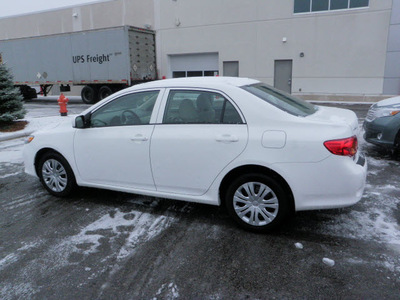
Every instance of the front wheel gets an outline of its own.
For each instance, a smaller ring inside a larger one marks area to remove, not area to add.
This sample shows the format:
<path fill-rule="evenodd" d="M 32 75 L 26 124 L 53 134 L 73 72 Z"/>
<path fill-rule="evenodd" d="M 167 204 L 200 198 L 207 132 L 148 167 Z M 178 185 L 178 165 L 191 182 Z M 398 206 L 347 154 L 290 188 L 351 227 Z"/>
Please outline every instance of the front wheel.
<path fill-rule="evenodd" d="M 76 186 L 75 178 L 72 170 L 68 163 L 62 156 L 57 153 L 46 153 L 40 160 L 38 166 L 38 171 L 40 180 L 44 187 L 52 194 L 59 197 L 63 197 L 67 196 L 72 193 Z"/>
<path fill-rule="evenodd" d="M 395 138 L 393 149 L 393 151 L 392 152 L 395 157 L 398 156 L 400 157 L 400 129 Z"/>
<path fill-rule="evenodd" d="M 229 214 L 238 225 L 245 229 L 256 232 L 266 232 L 276 228 L 288 216 L 290 208 L 289 203 L 289 198 L 286 191 L 278 181 L 271 177 L 261 174 L 247 174 L 239 177 L 231 183 L 227 190 L 225 198 L 225 203 Z"/>

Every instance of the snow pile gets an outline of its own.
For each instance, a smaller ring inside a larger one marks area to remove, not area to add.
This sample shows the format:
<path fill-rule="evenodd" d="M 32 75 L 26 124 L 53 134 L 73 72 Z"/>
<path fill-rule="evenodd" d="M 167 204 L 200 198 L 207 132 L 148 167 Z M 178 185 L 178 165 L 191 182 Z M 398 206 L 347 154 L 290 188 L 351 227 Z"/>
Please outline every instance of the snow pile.
<path fill-rule="evenodd" d="M 327 258 L 323 258 L 323 260 L 322 260 L 324 264 L 329 265 L 327 266 L 333 267 L 335 265 L 335 261 L 331 259 Z"/>
<path fill-rule="evenodd" d="M 49 117 L 35 118 L 31 118 L 25 119 L 29 122 L 24 130 L 16 132 L 0 132 L 0 149 L 1 153 L 0 158 L 0 163 L 4 163 L 19 164 L 23 162 L 22 152 L 25 140 L 25 136 L 29 135 L 36 131 L 47 128 L 54 127 L 61 123 L 71 118 L 67 118 L 58 116 L 53 116 Z"/>
<path fill-rule="evenodd" d="M 303 244 L 298 242 L 299 243 L 295 243 L 295 247 L 298 249 L 303 249 Z"/>

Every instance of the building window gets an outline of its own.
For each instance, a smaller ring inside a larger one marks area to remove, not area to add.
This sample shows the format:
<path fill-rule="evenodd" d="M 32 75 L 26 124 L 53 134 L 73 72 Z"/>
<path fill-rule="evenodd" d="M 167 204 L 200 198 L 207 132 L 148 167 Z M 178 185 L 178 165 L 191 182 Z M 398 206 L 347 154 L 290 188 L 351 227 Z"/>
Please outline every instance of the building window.
<path fill-rule="evenodd" d="M 311 0 L 295 0 L 294 3 L 294 13 L 297 13 L 310 12 L 311 6 Z"/>
<path fill-rule="evenodd" d="M 314 12 L 334 10 L 347 9 L 360 8 L 369 6 L 369 0 L 294 0 L 294 13 L 301 13 Z"/>
<path fill-rule="evenodd" d="M 367 7 L 369 4 L 369 0 L 350 0 L 350 6 L 349 6 L 350 8 Z"/>
<path fill-rule="evenodd" d="M 174 71 L 173 74 L 173 78 L 179 78 L 186 77 L 186 72 L 184 71 Z"/>
<path fill-rule="evenodd" d="M 192 77 L 214 76 L 218 76 L 219 75 L 219 71 L 213 70 L 211 71 L 174 71 L 172 72 L 172 76 L 173 78 Z"/>
<path fill-rule="evenodd" d="M 329 0 L 317 0 L 319 1 L 313 0 L 312 2 L 311 11 L 324 11 L 329 10 Z"/>
<path fill-rule="evenodd" d="M 330 7 L 331 10 L 346 9 L 348 8 L 349 2 L 348 0 L 331 0 Z"/>

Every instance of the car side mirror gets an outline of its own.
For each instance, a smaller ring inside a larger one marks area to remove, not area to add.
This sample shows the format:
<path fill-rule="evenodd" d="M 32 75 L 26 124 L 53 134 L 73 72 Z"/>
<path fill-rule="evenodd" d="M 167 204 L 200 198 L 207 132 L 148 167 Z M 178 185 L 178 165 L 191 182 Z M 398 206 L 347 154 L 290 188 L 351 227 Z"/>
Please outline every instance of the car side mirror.
<path fill-rule="evenodd" d="M 75 117 L 75 122 L 74 127 L 77 128 L 81 128 L 79 129 L 85 128 L 85 117 L 82 115 Z"/>
<path fill-rule="evenodd" d="M 86 115 L 82 115 L 78 116 L 75 118 L 75 122 L 74 127 L 77 128 L 87 128 L 91 127 L 91 113 L 87 113 Z"/>
<path fill-rule="evenodd" d="M 73 126 L 75 128 L 83 129 L 84 128 L 89 128 L 91 124 L 91 114 L 90 112 L 85 115 L 80 115 L 76 117 Z"/>

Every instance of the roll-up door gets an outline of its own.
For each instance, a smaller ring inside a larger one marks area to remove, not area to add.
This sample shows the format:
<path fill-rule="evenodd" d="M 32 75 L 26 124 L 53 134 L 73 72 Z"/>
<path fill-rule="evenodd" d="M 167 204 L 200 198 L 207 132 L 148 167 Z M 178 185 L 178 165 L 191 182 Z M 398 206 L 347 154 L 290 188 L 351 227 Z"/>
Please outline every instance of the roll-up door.
<path fill-rule="evenodd" d="M 218 53 L 201 53 L 197 54 L 169 55 L 170 61 L 171 73 L 171 77 L 176 78 L 180 77 L 215 76 L 219 75 Z"/>

